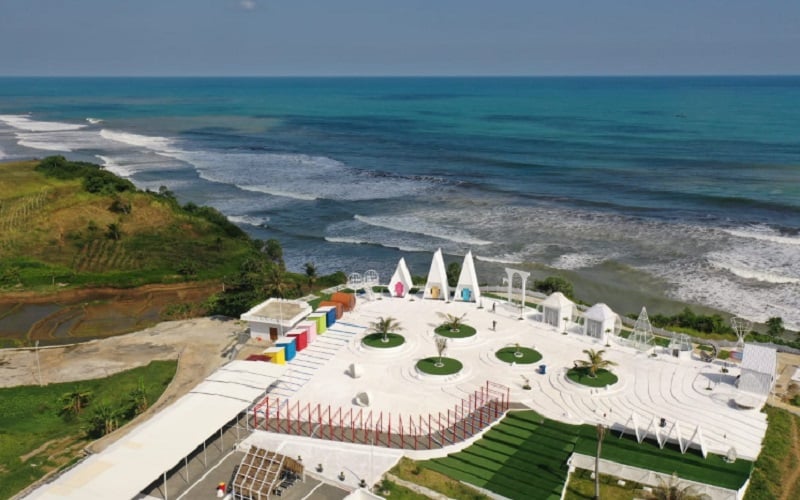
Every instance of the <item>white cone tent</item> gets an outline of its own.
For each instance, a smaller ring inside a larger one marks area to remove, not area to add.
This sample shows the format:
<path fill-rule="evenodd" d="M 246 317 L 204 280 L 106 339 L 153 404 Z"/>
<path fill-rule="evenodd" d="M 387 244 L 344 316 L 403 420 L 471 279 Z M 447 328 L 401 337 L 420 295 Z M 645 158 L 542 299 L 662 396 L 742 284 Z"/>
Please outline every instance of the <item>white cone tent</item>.
<path fill-rule="evenodd" d="M 597 303 L 588 309 L 584 314 L 584 334 L 602 340 L 606 340 L 606 332 L 616 333 L 618 329 L 618 325 L 621 321 L 617 314 L 612 311 L 610 307 L 603 303 Z"/>
<path fill-rule="evenodd" d="M 566 328 L 565 323 L 571 321 L 574 315 L 576 305 L 561 292 L 554 292 L 547 297 L 542 303 L 542 321 L 547 324 L 555 326 L 558 331 Z"/>
<path fill-rule="evenodd" d="M 481 295 L 476 273 L 472 254 L 469 250 L 464 258 L 455 292 L 455 300 L 458 301 L 479 303 Z"/>
<path fill-rule="evenodd" d="M 441 249 L 437 249 L 433 256 L 424 292 L 423 298 L 428 299 L 442 300 L 449 301 L 449 290 L 446 270 Z"/>
<path fill-rule="evenodd" d="M 401 258 L 398 263 L 397 267 L 389 283 L 389 292 L 392 297 L 405 297 L 412 286 L 412 280 L 411 275 L 405 262 L 404 258 Z"/>

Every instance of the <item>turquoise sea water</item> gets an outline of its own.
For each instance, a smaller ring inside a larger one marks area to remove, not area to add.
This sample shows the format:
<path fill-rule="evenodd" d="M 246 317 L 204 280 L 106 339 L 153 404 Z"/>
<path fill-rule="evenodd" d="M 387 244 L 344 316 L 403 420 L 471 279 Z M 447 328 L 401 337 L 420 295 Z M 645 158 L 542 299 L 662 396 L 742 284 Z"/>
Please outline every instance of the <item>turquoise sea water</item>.
<path fill-rule="evenodd" d="M 713 78 L 437 78 L 25 79 L 0 79 L 0 158 L 26 158 L 59 152 L 100 163 L 146 187 L 168 186 L 183 199 L 216 206 L 258 237 L 281 239 L 292 269 L 313 260 L 322 271 L 362 272 L 372 267 L 388 278 L 399 256 L 406 256 L 414 274 L 426 275 L 431 252 L 440 246 L 452 260 L 472 249 L 485 282 L 499 282 L 498 265 L 538 263 L 554 268 L 613 276 L 622 272 L 652 277 L 673 298 L 704 303 L 756 319 L 779 316 L 800 327 L 800 77 L 717 77 Z"/>

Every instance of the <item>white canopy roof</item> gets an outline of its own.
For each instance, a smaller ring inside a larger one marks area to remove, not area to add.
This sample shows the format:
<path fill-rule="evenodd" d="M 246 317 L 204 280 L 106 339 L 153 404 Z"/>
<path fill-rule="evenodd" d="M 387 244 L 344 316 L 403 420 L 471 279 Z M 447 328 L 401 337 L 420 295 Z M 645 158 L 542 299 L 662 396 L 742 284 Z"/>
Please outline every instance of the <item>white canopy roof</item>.
<path fill-rule="evenodd" d="M 742 371 L 748 370 L 773 376 L 776 374 L 777 366 L 777 353 L 775 349 L 767 347 L 751 344 L 745 344 L 742 357 L 742 361 L 740 366 Z"/>
<path fill-rule="evenodd" d="M 574 303 L 569 299 L 562 293 L 557 291 L 551 294 L 542 302 L 542 306 L 559 310 L 574 307 Z"/>
<path fill-rule="evenodd" d="M 264 394 L 265 389 L 285 372 L 287 366 L 264 362 L 234 361 L 219 369 L 191 391 L 100 453 L 90 457 L 56 479 L 32 492 L 27 498 L 33 499 L 84 500 L 90 498 L 132 498 L 172 467 Z"/>
<path fill-rule="evenodd" d="M 470 290 L 470 302 L 479 302 L 481 295 L 473 258 L 471 251 L 468 251 L 464 258 L 456 289 L 455 296 L 455 300 L 463 300 L 463 296 L 462 292 L 465 288 Z"/>
<path fill-rule="evenodd" d="M 449 289 L 446 270 L 441 249 L 437 249 L 433 256 L 424 293 L 424 298 L 434 298 L 432 291 L 432 287 L 437 287 L 441 290 L 437 298 L 448 302 L 449 299 Z"/>
<path fill-rule="evenodd" d="M 398 296 L 395 289 L 396 283 L 402 283 L 404 288 L 403 292 L 403 296 L 407 295 L 409 290 L 413 284 L 410 272 L 405 262 L 404 258 L 400 258 L 396 269 L 389 283 L 389 293 L 393 296 Z"/>
<path fill-rule="evenodd" d="M 616 314 L 610 307 L 603 303 L 597 303 L 588 309 L 584 314 L 584 318 L 602 322 L 609 320 L 616 320 Z"/>

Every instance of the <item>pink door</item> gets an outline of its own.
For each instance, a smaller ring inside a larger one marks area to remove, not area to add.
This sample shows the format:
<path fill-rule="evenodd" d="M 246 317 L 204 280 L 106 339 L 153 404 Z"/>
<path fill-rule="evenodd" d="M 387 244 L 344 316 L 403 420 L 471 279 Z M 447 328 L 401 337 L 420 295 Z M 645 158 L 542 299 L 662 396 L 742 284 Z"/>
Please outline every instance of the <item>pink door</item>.
<path fill-rule="evenodd" d="M 399 297 L 403 297 L 404 295 L 404 287 L 403 283 L 399 282 L 398 281 L 395 285 L 395 295 Z"/>

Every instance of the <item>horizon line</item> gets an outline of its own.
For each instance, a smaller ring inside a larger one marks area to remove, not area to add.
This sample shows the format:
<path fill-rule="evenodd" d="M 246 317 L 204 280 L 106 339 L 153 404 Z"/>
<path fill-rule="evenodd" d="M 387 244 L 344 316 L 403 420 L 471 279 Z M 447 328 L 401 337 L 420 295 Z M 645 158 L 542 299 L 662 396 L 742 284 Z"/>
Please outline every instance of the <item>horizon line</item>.
<path fill-rule="evenodd" d="M 652 74 L 510 74 L 488 74 L 484 75 L 466 74 L 366 74 L 346 74 L 330 75 L 292 74 L 274 75 L 240 74 L 225 75 L 197 74 L 182 75 L 174 74 L 110 75 L 97 74 L 55 75 L 4 75 L 0 74 L 0 78 L 277 78 L 362 78 L 366 79 L 377 78 L 500 78 L 716 78 L 747 77 L 800 77 L 800 73 L 716 73 L 712 74 L 692 73 L 657 74 Z"/>

